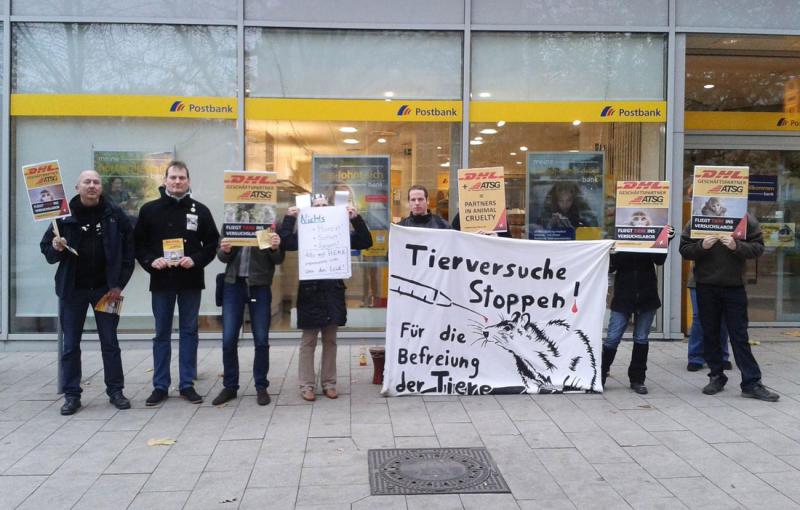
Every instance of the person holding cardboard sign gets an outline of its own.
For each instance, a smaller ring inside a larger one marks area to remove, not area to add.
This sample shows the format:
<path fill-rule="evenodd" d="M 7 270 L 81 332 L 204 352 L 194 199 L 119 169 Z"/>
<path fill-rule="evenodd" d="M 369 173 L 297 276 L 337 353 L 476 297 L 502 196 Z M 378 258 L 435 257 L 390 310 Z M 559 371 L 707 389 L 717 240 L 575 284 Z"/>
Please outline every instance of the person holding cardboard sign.
<path fill-rule="evenodd" d="M 193 403 L 201 403 L 203 399 L 194 389 L 198 340 L 198 321 L 201 293 L 204 288 L 204 267 L 214 260 L 219 239 L 219 234 L 212 215 L 208 208 L 191 197 L 189 168 L 181 161 L 172 161 L 167 166 L 161 197 L 144 205 L 141 209 L 135 229 L 136 257 L 140 264 L 150 275 L 150 287 L 156 332 L 153 341 L 154 370 L 153 379 L 154 390 L 145 403 L 149 406 L 156 405 L 167 398 L 171 380 L 170 375 L 171 341 L 173 316 L 176 300 L 179 308 L 179 389 L 181 396 Z"/>
<path fill-rule="evenodd" d="M 93 306 L 102 354 L 106 391 L 111 403 L 119 409 L 128 409 L 132 406 L 123 393 L 124 378 L 117 332 L 119 314 L 101 312 L 97 304 L 102 300 L 121 301 L 121 293 L 134 271 L 134 247 L 132 229 L 128 217 L 119 207 L 103 199 L 101 179 L 96 171 L 88 170 L 80 174 L 76 187 L 78 194 L 69 204 L 74 215 L 56 221 L 47 229 L 40 243 L 41 250 L 49 264 L 59 264 L 55 279 L 59 305 L 59 317 L 64 335 L 63 355 L 59 361 L 62 367 L 61 382 L 66 399 L 60 411 L 62 415 L 73 415 L 81 406 L 81 355 L 80 344 L 88 307 Z M 78 249 L 69 249 L 70 245 Z"/>

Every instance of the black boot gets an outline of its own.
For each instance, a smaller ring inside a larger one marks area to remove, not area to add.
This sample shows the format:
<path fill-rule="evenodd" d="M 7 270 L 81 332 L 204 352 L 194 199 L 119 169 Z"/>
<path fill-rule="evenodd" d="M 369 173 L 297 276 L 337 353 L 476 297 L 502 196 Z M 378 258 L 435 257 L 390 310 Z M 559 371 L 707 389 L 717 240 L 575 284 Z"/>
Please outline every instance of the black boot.
<path fill-rule="evenodd" d="M 604 346 L 602 352 L 601 373 L 601 377 L 602 385 L 605 386 L 607 378 L 609 374 L 610 368 L 613 362 L 617 352 L 617 350 L 613 348 L 609 348 Z"/>
<path fill-rule="evenodd" d="M 649 344 L 644 344 L 634 343 L 632 351 L 631 362 L 628 371 L 630 386 L 637 394 L 647 394 L 649 389 L 644 385 L 647 366 L 647 360 L 649 348 Z"/>

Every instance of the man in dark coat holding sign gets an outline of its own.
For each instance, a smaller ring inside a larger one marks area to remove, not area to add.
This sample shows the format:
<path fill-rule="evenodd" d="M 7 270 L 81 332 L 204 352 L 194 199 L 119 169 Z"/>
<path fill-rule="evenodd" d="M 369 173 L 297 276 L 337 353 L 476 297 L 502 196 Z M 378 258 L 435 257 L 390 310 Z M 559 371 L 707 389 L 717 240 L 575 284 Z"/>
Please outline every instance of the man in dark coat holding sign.
<path fill-rule="evenodd" d="M 303 330 L 301 340 L 299 360 L 299 383 L 302 399 L 309 401 L 315 401 L 314 385 L 314 355 L 318 336 L 321 332 L 323 346 L 320 375 L 323 393 L 327 397 L 333 399 L 339 397 L 336 388 L 336 338 L 338 327 L 346 325 L 347 315 L 347 307 L 345 299 L 345 283 L 340 279 L 300 280 L 297 295 L 297 327 Z M 346 206 L 351 225 L 350 238 L 350 250 L 364 250 L 372 247 L 372 238 L 366 223 L 353 206 Z M 298 251 L 298 238 L 295 228 L 299 211 L 298 207 L 290 207 L 278 231 L 282 244 L 287 251 Z M 324 194 L 312 194 L 312 207 L 321 207 L 329 205 Z"/>
<path fill-rule="evenodd" d="M 156 332 L 153 341 L 154 373 L 153 378 L 154 391 L 146 401 L 147 406 L 157 405 L 167 398 L 171 381 L 170 370 L 172 325 L 176 300 L 179 308 L 179 393 L 190 402 L 198 404 L 203 400 L 194 388 L 198 342 L 198 319 L 202 289 L 204 289 L 204 268 L 215 258 L 219 235 L 215 222 L 208 208 L 191 197 L 189 171 L 185 163 L 178 161 L 168 163 L 161 197 L 144 205 L 141 209 L 135 229 L 136 257 L 143 269 L 150 273 L 150 287 Z M 165 240 L 183 248 L 176 253 L 170 253 L 167 261 L 164 245 Z"/>
<path fill-rule="evenodd" d="M 771 402 L 779 400 L 779 395 L 766 389 L 762 383 L 760 369 L 749 344 L 747 306 L 747 296 L 744 285 L 743 275 L 746 260 L 758 258 L 765 249 L 760 224 L 747 213 L 747 227 L 745 239 L 736 239 L 729 235 L 720 235 L 696 239 L 691 238 L 691 220 L 683 229 L 679 251 L 684 258 L 695 262 L 694 269 L 698 307 L 703 332 L 704 356 L 710 370 L 710 383 L 703 388 L 703 394 L 713 395 L 723 390 L 727 380 L 723 370 L 723 357 L 720 334 L 720 326 L 722 319 L 726 323 L 735 360 L 742 374 L 741 396 Z"/>
<path fill-rule="evenodd" d="M 118 314 L 99 311 L 95 308 L 104 295 L 110 301 L 118 301 L 134 270 L 134 249 L 132 229 L 128 218 L 120 208 L 103 198 L 101 179 L 97 172 L 88 169 L 80 174 L 76 188 L 79 194 L 70 201 L 73 216 L 57 220 L 59 237 L 50 225 L 40 243 L 41 251 L 50 264 L 59 263 L 55 278 L 57 294 L 59 298 L 59 316 L 63 333 L 63 353 L 59 361 L 62 369 L 60 382 L 65 395 L 65 401 L 60 411 L 62 415 L 73 415 L 81 406 L 81 355 L 80 344 L 88 308 L 93 307 L 102 354 L 106 392 L 112 404 L 119 409 L 128 409 L 132 406 L 123 393 L 124 379 L 120 350 L 117 336 Z"/>

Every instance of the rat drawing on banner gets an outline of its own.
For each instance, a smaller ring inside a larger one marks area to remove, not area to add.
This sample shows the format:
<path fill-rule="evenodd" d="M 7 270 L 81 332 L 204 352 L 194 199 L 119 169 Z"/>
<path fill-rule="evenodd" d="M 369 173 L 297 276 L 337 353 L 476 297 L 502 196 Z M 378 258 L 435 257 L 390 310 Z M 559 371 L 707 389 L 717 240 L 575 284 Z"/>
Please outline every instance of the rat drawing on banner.
<path fill-rule="evenodd" d="M 408 297 L 432 306 L 461 308 L 481 317 L 482 321 L 472 321 L 473 328 L 479 337 L 472 343 L 482 342 L 483 347 L 491 343 L 511 354 L 523 385 L 504 388 L 494 388 L 493 393 L 560 393 L 574 391 L 594 392 L 597 382 L 596 358 L 588 336 L 579 329 L 573 329 L 564 319 L 556 319 L 543 323 L 534 323 L 528 313 L 514 312 L 510 319 L 501 318 L 498 323 L 487 325 L 488 317 L 472 309 L 455 302 L 440 290 L 420 282 L 399 275 L 391 274 L 392 283 L 389 290 L 401 296 Z M 566 358 L 560 353 L 560 345 L 566 341 L 573 342 L 577 340 L 585 349 L 585 354 Z M 579 370 L 587 371 L 587 365 L 592 378 L 584 383 L 577 374 Z M 565 374 L 561 380 L 553 380 L 554 374 Z"/>

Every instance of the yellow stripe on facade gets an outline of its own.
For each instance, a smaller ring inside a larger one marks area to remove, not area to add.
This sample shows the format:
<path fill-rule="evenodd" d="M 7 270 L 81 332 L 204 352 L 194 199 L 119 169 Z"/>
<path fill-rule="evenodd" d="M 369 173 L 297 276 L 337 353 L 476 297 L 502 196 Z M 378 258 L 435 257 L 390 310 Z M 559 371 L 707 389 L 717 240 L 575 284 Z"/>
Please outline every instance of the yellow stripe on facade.
<path fill-rule="evenodd" d="M 12 116 L 106 116 L 184 118 L 235 119 L 237 115 L 237 102 L 235 98 L 174 96 L 125 95 L 101 95 L 87 94 L 83 95 L 51 94 L 12 94 L 10 99 Z"/>
<path fill-rule="evenodd" d="M 460 122 L 462 118 L 462 101 L 400 100 L 362 100 L 314 99 L 251 98 L 245 100 L 246 120 L 303 120 L 344 121 L 425 122 Z"/>
<path fill-rule="evenodd" d="M 611 123 L 616 122 L 666 122 L 666 101 L 582 101 L 560 102 L 505 102 L 481 101 L 470 103 L 470 117 L 472 122 L 496 122 L 501 121 L 523 123 L 574 122 L 574 121 Z"/>
<path fill-rule="evenodd" d="M 685 130 L 691 131 L 800 131 L 800 114 L 789 114 L 777 112 L 694 112 L 686 111 L 685 116 Z"/>

